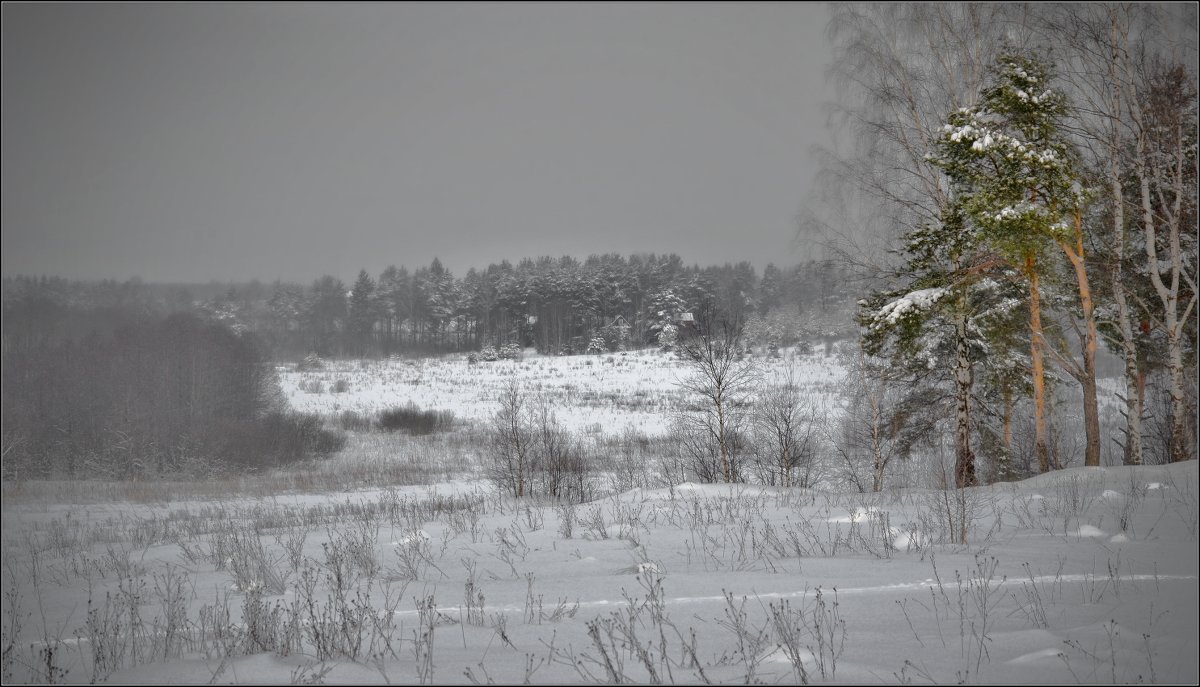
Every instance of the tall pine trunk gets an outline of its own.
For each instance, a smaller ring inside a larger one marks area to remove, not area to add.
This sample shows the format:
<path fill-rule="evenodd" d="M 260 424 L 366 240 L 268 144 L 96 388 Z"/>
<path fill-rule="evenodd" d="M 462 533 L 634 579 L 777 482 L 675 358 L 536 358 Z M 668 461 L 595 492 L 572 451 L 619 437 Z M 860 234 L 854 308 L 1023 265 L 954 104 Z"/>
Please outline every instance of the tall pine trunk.
<path fill-rule="evenodd" d="M 1035 437 L 1034 450 L 1038 463 L 1040 472 L 1045 473 L 1051 469 L 1046 412 L 1044 365 L 1042 346 L 1042 334 L 1039 277 L 1034 256 L 1026 256 L 1026 275 L 1030 282 L 1031 371 L 1034 402 Z"/>
<path fill-rule="evenodd" d="M 1080 298 L 1084 331 L 1082 335 L 1083 370 L 1078 380 L 1083 388 L 1086 443 L 1085 456 L 1085 466 L 1100 466 L 1100 431 L 1095 361 L 1098 344 L 1098 337 L 1094 314 L 1094 306 L 1086 268 L 1081 215 L 1080 208 L 1074 210 L 1074 246 L 1063 242 L 1059 244 L 1074 268 Z"/>

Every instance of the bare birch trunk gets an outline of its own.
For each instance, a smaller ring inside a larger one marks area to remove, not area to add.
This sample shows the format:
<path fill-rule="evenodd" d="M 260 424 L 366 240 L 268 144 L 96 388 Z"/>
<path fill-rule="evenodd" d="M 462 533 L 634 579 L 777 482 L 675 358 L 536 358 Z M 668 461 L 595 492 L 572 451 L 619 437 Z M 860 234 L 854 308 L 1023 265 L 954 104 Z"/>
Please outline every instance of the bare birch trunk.
<path fill-rule="evenodd" d="M 1014 469 L 1011 463 L 1013 440 L 1013 422 L 1014 400 L 1011 385 L 1006 382 L 1003 389 L 1003 448 L 1004 452 L 1003 461 L 1004 468 L 1000 472 L 1003 477 L 1009 477 Z"/>
<path fill-rule="evenodd" d="M 1120 344 L 1124 360 L 1126 439 L 1123 448 L 1123 463 L 1127 465 L 1139 465 L 1143 463 L 1142 436 L 1143 397 L 1140 392 L 1138 361 L 1138 354 L 1128 300 L 1126 296 L 1124 281 L 1125 236 L 1124 231 L 1124 192 L 1115 156 L 1109 167 L 1109 179 L 1112 197 L 1112 214 L 1114 257 L 1114 268 L 1112 272 L 1112 289 L 1117 311 L 1117 324 L 1121 339 Z"/>
<path fill-rule="evenodd" d="M 719 397 L 715 402 L 717 414 L 719 435 L 718 440 L 722 470 L 725 483 L 732 483 L 733 479 L 727 443 L 727 438 L 723 405 Z"/>
<path fill-rule="evenodd" d="M 1123 20 L 1129 16 L 1113 8 L 1108 9 L 1110 50 L 1106 65 L 1109 83 L 1107 107 L 1110 121 L 1107 171 L 1110 185 L 1112 216 L 1112 244 L 1114 252 L 1114 268 L 1112 272 L 1112 290 L 1117 312 L 1117 324 L 1124 363 L 1125 391 L 1126 438 L 1123 448 L 1123 463 L 1127 465 L 1139 465 L 1143 463 L 1142 433 L 1143 399 L 1140 383 L 1139 356 L 1125 284 L 1124 264 L 1126 246 L 1124 200 L 1125 189 L 1121 178 L 1124 114 L 1121 61 L 1127 58 L 1128 53 L 1123 49 L 1128 43 L 1129 35 L 1128 26 Z"/>
<path fill-rule="evenodd" d="M 1186 194 L 1192 192 L 1184 187 L 1184 167 L 1190 161 L 1183 147 L 1184 135 L 1180 124 L 1174 124 L 1173 148 L 1167 159 L 1173 164 L 1154 166 L 1150 156 L 1147 125 L 1142 103 L 1134 99 L 1137 104 L 1129 109 L 1136 126 L 1134 170 L 1138 180 L 1145 248 L 1148 261 L 1147 266 L 1151 282 L 1163 308 L 1161 324 L 1167 339 L 1167 365 L 1170 381 L 1171 414 L 1169 458 L 1172 463 L 1187 460 L 1192 454 L 1186 421 L 1188 415 L 1184 384 L 1182 345 L 1183 324 L 1197 301 L 1194 294 L 1180 317 L 1181 277 L 1184 271 L 1182 245 L 1180 239 L 1181 205 Z M 1159 229 L 1151 187 L 1151 174 L 1155 175 L 1167 231 L 1167 256 L 1170 284 L 1163 282 L 1158 251 Z"/>
<path fill-rule="evenodd" d="M 1171 462 L 1179 462 L 1187 460 L 1191 457 L 1189 447 L 1189 437 L 1186 423 L 1188 414 L 1184 386 L 1184 371 L 1182 357 L 1181 337 L 1177 334 L 1173 337 L 1168 337 L 1169 354 L 1168 361 L 1171 383 L 1170 390 L 1172 419 L 1171 426 L 1171 449 L 1170 458 Z"/>
<path fill-rule="evenodd" d="M 873 492 L 882 492 L 886 462 L 883 456 L 882 446 L 883 442 L 883 421 L 881 402 L 878 396 L 872 395 L 870 399 L 872 418 L 871 430 L 872 434 L 873 470 Z"/>
<path fill-rule="evenodd" d="M 1154 215 L 1149 174 L 1146 168 L 1143 134 L 1139 136 L 1135 170 L 1139 179 L 1143 228 L 1151 282 L 1163 305 L 1163 327 L 1167 340 L 1167 364 L 1170 382 L 1168 391 L 1171 401 L 1170 452 L 1168 457 L 1172 463 L 1186 460 L 1189 456 L 1185 419 L 1187 415 L 1183 376 L 1181 324 L 1178 317 L 1179 303 L 1179 273 L 1181 269 L 1181 250 L 1171 250 L 1171 261 L 1172 282 L 1169 286 L 1162 281 L 1157 250 L 1157 223 Z M 1173 236 L 1174 242 L 1173 249 L 1178 247 L 1178 236 Z"/>
<path fill-rule="evenodd" d="M 969 355 L 966 317 L 960 308 L 955 316 L 957 360 L 955 371 L 956 395 L 956 421 L 955 444 L 956 451 L 955 478 L 956 488 L 962 488 L 976 485 L 975 457 L 970 447 L 970 404 L 973 381 L 973 369 Z"/>

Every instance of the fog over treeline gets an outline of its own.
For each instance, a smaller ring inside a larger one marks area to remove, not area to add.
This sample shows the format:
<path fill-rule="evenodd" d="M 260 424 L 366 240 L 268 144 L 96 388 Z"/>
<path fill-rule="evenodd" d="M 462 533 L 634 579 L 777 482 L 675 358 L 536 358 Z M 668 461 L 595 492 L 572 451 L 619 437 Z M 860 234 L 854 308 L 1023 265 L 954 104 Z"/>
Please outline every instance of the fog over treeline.
<path fill-rule="evenodd" d="M 464 351 L 513 344 L 551 354 L 583 353 L 593 338 L 604 337 L 611 348 L 653 346 L 664 325 L 688 321 L 701 332 L 722 321 L 745 323 L 757 337 L 788 346 L 802 338 L 811 340 L 847 336 L 853 332 L 852 299 L 839 287 L 850 273 L 833 261 L 811 261 L 783 269 L 770 264 L 760 273 L 748 262 L 701 267 L 684 265 L 678 255 L 608 254 L 579 259 L 573 257 L 524 259 L 514 265 L 506 261 L 456 277 L 435 258 L 428 267 L 389 267 L 377 276 L 363 271 L 351 282 L 327 275 L 307 285 L 288 282 L 191 285 L 154 284 L 137 281 L 80 282 L 54 277 L 5 277 L 3 284 L 5 350 L 33 348 L 115 329 L 153 315 L 190 311 L 240 332 L 254 332 L 274 358 L 292 358 L 313 353 L 323 357 L 368 357 L 401 353 Z"/>

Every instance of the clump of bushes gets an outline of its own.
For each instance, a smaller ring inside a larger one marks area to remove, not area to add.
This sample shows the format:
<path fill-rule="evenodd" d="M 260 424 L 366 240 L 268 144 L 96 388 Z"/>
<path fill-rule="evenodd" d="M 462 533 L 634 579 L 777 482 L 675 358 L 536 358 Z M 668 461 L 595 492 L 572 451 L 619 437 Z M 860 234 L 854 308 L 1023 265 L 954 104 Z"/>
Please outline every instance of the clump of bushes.
<path fill-rule="evenodd" d="M 252 422 L 245 421 L 231 423 L 225 426 L 223 435 L 210 450 L 214 457 L 229 465 L 251 469 L 282 466 L 312 457 L 324 459 L 344 448 L 347 438 L 343 433 L 325 428 L 322 418 L 318 415 L 289 412 L 278 412 L 265 415 Z"/>
<path fill-rule="evenodd" d="M 83 338 L 65 338 L 52 346 L 12 346 L 3 351 L 2 417 L 5 434 L 5 476 L 17 478 L 80 478 L 135 479 L 230 471 L 253 471 L 331 454 L 346 442 L 340 433 L 324 429 L 320 417 L 289 413 L 275 371 L 257 337 L 190 314 L 174 314 L 162 319 L 148 318 Z"/>
<path fill-rule="evenodd" d="M 353 410 L 344 410 L 339 417 L 339 423 L 342 430 L 347 431 L 355 431 L 364 432 L 369 431 L 372 427 L 372 421 L 371 417 Z"/>
<path fill-rule="evenodd" d="M 325 365 L 324 361 L 315 353 L 310 353 L 297 364 L 297 370 L 301 371 L 320 370 L 324 369 Z"/>
<path fill-rule="evenodd" d="M 407 405 L 380 411 L 376 422 L 381 430 L 390 432 L 405 431 L 413 435 L 425 435 L 437 432 L 450 431 L 456 415 L 451 411 L 445 410 L 423 410 L 411 402 Z"/>
<path fill-rule="evenodd" d="M 482 361 L 485 362 L 492 362 L 498 360 L 520 360 L 522 357 L 522 348 L 516 343 L 503 344 L 498 351 L 493 345 L 484 346 L 478 354 L 472 353 L 468 355 L 468 362 L 472 364 Z"/>

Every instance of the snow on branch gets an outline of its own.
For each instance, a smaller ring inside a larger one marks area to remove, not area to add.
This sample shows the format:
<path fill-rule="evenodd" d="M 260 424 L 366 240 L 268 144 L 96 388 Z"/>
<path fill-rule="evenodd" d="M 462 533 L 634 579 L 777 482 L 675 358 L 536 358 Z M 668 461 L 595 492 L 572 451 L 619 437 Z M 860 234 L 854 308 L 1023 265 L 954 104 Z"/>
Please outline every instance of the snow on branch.
<path fill-rule="evenodd" d="M 877 323 L 885 323 L 889 326 L 895 325 L 901 320 L 911 314 L 915 314 L 929 309 L 950 290 L 944 287 L 936 287 L 913 291 L 885 305 L 878 311 L 873 319 Z"/>

